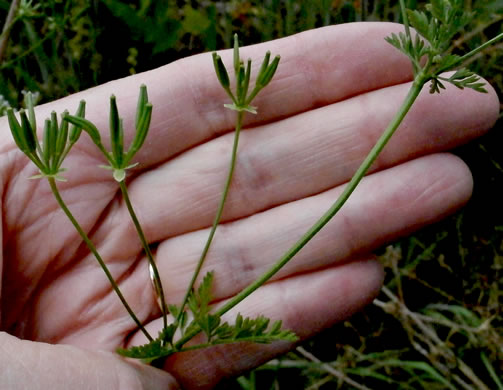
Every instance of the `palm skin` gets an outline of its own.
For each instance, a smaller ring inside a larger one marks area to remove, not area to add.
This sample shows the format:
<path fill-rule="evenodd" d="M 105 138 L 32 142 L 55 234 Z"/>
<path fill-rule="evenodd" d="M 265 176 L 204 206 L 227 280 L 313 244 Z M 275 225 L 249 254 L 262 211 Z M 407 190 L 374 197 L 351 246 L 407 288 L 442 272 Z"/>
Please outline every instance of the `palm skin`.
<path fill-rule="evenodd" d="M 257 98 L 258 116 L 246 116 L 246 129 L 242 134 L 237 165 L 223 219 L 202 272 L 215 270 L 214 296 L 217 303 L 229 299 L 266 270 L 329 207 L 394 114 L 408 90 L 411 76 L 408 60 L 382 39 L 391 32 L 401 31 L 398 25 L 365 23 L 325 28 L 241 50 L 243 58 L 251 57 L 257 65 L 267 49 L 283 57 L 275 79 Z M 236 375 L 292 348 L 293 344 L 251 345 L 238 344 L 174 355 L 166 361 L 164 371 L 123 359 L 112 353 L 117 348 L 146 342 L 127 314 L 98 265 L 56 203 L 45 180 L 27 180 L 37 169 L 17 150 L 2 117 L 0 145 L 0 179 L 3 249 L 0 261 L 1 280 L 0 299 L 0 383 L 9 384 L 9 389 L 31 388 L 122 389 L 211 388 L 223 378 Z M 437 220 L 463 205 L 471 195 L 472 181 L 467 167 L 457 158 L 441 152 L 479 136 L 491 127 L 498 114 L 498 99 L 490 86 L 488 95 L 449 88 L 440 95 L 423 94 L 369 174 L 343 209 L 282 271 L 229 314 L 264 315 L 280 320 L 304 339 L 341 320 L 368 304 L 380 289 L 382 269 L 369 252 L 385 242 Z M 146 83 L 154 109 L 150 134 L 136 159 L 141 164 L 128 174 L 129 194 L 147 237 L 154 247 L 168 303 L 179 303 L 209 231 L 225 179 L 232 140 L 234 113 L 222 108 L 227 99 L 214 74 L 209 53 L 188 58 L 150 72 L 110 83 L 37 108 L 39 123 L 53 110 L 74 112 L 80 99 L 87 100 L 87 117 L 99 127 L 105 140 L 108 134 L 108 97 L 114 92 L 130 141 L 139 84 Z M 67 182 L 58 184 L 63 197 L 109 266 L 125 296 L 150 333 L 156 335 L 162 324 L 141 246 L 111 173 L 96 167 L 104 162 L 85 134 L 65 161 Z M 230 63 L 232 54 L 224 51 L 223 62 Z"/>

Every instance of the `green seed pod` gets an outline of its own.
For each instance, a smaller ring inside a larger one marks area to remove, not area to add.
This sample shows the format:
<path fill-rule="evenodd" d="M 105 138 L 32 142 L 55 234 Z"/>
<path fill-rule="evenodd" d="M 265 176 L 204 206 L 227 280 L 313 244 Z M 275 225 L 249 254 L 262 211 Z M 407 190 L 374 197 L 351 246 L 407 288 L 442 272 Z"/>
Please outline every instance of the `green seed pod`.
<path fill-rule="evenodd" d="M 263 76 L 260 81 L 260 86 L 264 87 L 271 81 L 277 69 L 280 60 L 280 56 L 276 56 L 268 67 L 266 71 L 264 72 Z"/>
<path fill-rule="evenodd" d="M 132 158 L 141 147 L 145 140 L 149 130 L 152 112 L 153 107 L 151 103 L 147 103 L 144 108 L 142 117 L 139 122 L 137 126 L 137 130 L 135 136 L 127 154 L 124 164 L 128 164 Z"/>
<path fill-rule="evenodd" d="M 65 150 L 68 138 L 68 129 L 69 125 L 67 121 L 62 120 L 59 129 L 57 133 L 55 148 L 53 162 L 53 168 L 56 169 L 61 162 L 59 161 L 61 156 Z M 62 119 L 69 112 L 65 110 L 62 115 Z"/>
<path fill-rule="evenodd" d="M 267 51 L 258 73 L 257 78 L 256 84 L 258 85 L 260 80 L 262 79 L 269 65 L 270 57 L 271 54 L 270 51 Z"/>
<path fill-rule="evenodd" d="M 243 97 L 243 92 L 245 88 L 244 82 L 245 80 L 245 70 L 244 65 L 241 61 L 238 72 L 236 75 L 237 77 L 237 82 L 236 95 L 238 102 L 240 102 L 244 101 L 245 97 L 244 95 Z"/>
<path fill-rule="evenodd" d="M 116 144 L 117 162 L 120 166 L 121 165 L 123 164 L 124 152 L 124 135 L 123 120 L 121 117 L 119 120 L 119 136 L 117 146 Z"/>
<path fill-rule="evenodd" d="M 224 89 L 228 89 L 230 85 L 230 82 L 228 74 L 224 64 L 220 56 L 215 53 L 213 53 L 213 61 L 216 74 L 219 81 Z"/>
<path fill-rule="evenodd" d="M 122 162 L 123 152 L 123 133 L 121 121 L 116 103 L 116 99 L 113 94 L 110 99 L 110 139 L 112 152 L 116 165 L 120 166 Z"/>
<path fill-rule="evenodd" d="M 42 146 L 42 160 L 47 168 L 50 164 L 50 133 L 52 125 L 51 120 L 47 119 L 46 119 L 44 123 L 43 137 Z"/>
<path fill-rule="evenodd" d="M 30 91 L 25 94 L 24 100 L 25 106 L 28 111 L 28 118 L 31 125 L 32 129 L 36 129 L 36 119 L 34 109 L 34 104 L 33 95 Z"/>
<path fill-rule="evenodd" d="M 140 91 L 138 99 L 135 124 L 136 128 L 138 128 L 141 117 L 142 118 L 144 111 L 145 106 L 148 102 L 148 97 L 146 85 L 142 84 L 140 87 Z"/>
<path fill-rule="evenodd" d="M 69 115 L 65 115 L 64 119 L 69 122 L 73 124 L 83 130 L 87 132 L 95 144 L 101 148 L 101 139 L 100 134 L 98 130 L 93 123 L 86 119 L 75 116 Z"/>
<path fill-rule="evenodd" d="M 14 113 L 11 107 L 7 111 L 9 126 L 15 142 L 19 149 L 24 152 L 28 151 L 28 146 L 24 137 L 22 128 L 14 114 Z"/>
<path fill-rule="evenodd" d="M 243 83 L 244 88 L 243 91 L 243 101 L 245 100 L 248 93 L 249 86 L 250 82 L 251 72 L 251 59 L 248 59 L 247 63 L 246 70 Z"/>
<path fill-rule="evenodd" d="M 37 144 L 36 138 L 35 129 L 32 128 L 28 118 L 25 111 L 21 109 L 20 113 L 22 130 L 23 130 L 23 136 L 25 140 L 28 149 L 31 153 L 35 152 L 36 148 L 36 142 Z"/>
<path fill-rule="evenodd" d="M 234 38 L 233 57 L 233 62 L 235 73 L 236 74 L 238 74 L 241 63 L 239 53 L 239 46 L 238 35 L 236 34 L 234 34 Z"/>
<path fill-rule="evenodd" d="M 53 111 L 51 114 L 51 119 L 48 127 L 47 124 L 44 129 L 43 140 L 43 158 L 44 162 L 48 168 L 52 168 L 54 164 L 55 155 L 56 151 L 56 143 L 57 139 L 58 127 L 57 114 Z"/>
<path fill-rule="evenodd" d="M 82 128 L 74 124 L 73 124 L 69 132 L 69 140 L 71 144 L 72 144 L 76 143 L 80 136 L 82 131 Z M 85 114 L 85 104 L 86 104 L 84 100 L 81 100 L 78 108 L 76 113 L 76 117 L 84 118 Z M 62 117 L 65 121 L 68 116 L 68 114 L 66 114 Z"/>

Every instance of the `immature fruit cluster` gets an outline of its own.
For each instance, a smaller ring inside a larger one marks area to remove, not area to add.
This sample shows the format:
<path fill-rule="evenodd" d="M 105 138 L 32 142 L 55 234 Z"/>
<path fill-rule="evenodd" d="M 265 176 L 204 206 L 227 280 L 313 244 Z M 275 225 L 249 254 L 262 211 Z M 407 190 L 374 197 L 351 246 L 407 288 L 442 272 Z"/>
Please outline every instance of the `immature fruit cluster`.
<path fill-rule="evenodd" d="M 47 177 L 52 177 L 61 181 L 66 180 L 59 175 L 65 170 L 61 165 L 66 156 L 74 145 L 78 140 L 81 134 L 81 128 L 78 126 L 73 126 L 69 129 L 68 121 L 63 120 L 59 124 L 56 112 L 51 112 L 51 118 L 45 120 L 42 143 L 39 142 L 36 132 L 37 130 L 34 109 L 33 97 L 31 93 L 27 93 L 25 97 L 25 104 L 28 110 L 28 115 L 25 110 L 20 110 L 20 124 L 11 108 L 7 110 L 8 120 L 12 135 L 18 148 L 41 170 L 39 175 L 32 176 L 32 178 Z M 81 102 L 76 114 L 76 118 L 82 118 L 85 113 L 85 102 Z M 67 112 L 65 111 L 63 118 Z"/>
<path fill-rule="evenodd" d="M 270 62 L 271 53 L 268 51 L 265 56 L 257 76 L 253 90 L 248 94 L 250 90 L 251 64 L 251 59 L 247 60 L 246 69 L 243 61 L 240 59 L 239 52 L 238 38 L 235 34 L 234 41 L 233 62 L 236 79 L 236 86 L 234 94 L 230 86 L 230 80 L 225 66 L 221 58 L 217 53 L 213 53 L 213 61 L 218 80 L 231 99 L 233 103 L 223 105 L 226 107 L 238 111 L 246 111 L 255 114 L 257 113 L 256 108 L 249 105 L 252 101 L 263 88 L 269 84 L 273 77 L 277 69 L 280 59 L 279 54 Z"/>

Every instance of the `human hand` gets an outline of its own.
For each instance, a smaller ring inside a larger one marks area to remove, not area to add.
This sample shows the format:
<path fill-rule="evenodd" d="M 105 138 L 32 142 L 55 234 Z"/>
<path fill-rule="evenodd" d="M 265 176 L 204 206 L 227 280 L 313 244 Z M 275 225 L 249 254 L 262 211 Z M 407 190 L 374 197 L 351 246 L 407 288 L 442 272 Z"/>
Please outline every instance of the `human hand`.
<path fill-rule="evenodd" d="M 292 37 L 242 49 L 242 57 L 261 58 L 267 49 L 283 57 L 274 81 L 257 97 L 258 116 L 247 115 L 247 129 L 242 133 L 237 166 L 223 218 L 202 272 L 215 270 L 214 301 L 223 303 L 260 275 L 311 226 L 332 203 L 396 111 L 408 89 L 411 76 L 409 60 L 384 41 L 386 34 L 402 30 L 399 25 L 366 23 L 342 25 L 307 32 Z M 178 383 L 187 388 L 210 388 L 227 376 L 236 375 L 294 347 L 290 343 L 229 345 L 175 355 L 166 360 L 165 371 L 125 360 L 112 353 L 117 348 L 146 342 L 112 291 L 105 276 L 57 205 L 45 181 L 27 180 L 37 169 L 16 149 L 3 117 L 0 144 L 0 181 L 3 235 L 1 305 L 0 363 L 0 383 L 8 383 L 10 388 L 98 389 L 175 388 Z M 303 340 L 345 318 L 369 303 L 381 287 L 382 269 L 369 253 L 381 244 L 439 219 L 462 205 L 470 196 L 472 183 L 468 169 L 457 157 L 439 153 L 480 135 L 492 126 L 498 114 L 498 100 L 492 88 L 488 95 L 449 87 L 438 96 L 424 92 L 369 174 L 339 214 L 272 280 L 235 308 L 228 318 L 240 312 L 248 316 L 264 315 L 280 320 Z M 87 116 L 108 136 L 108 96 L 115 93 L 126 132 L 131 131 L 139 86 L 146 83 L 154 107 L 151 131 L 136 159 L 140 164 L 128 177 L 131 199 L 149 241 L 156 246 L 157 259 L 168 303 L 179 303 L 207 236 L 225 179 L 232 138 L 233 113 L 222 108 L 227 99 L 214 74 L 211 57 L 208 53 L 188 58 L 150 72 L 109 83 L 38 108 L 39 123 L 53 110 L 74 112 L 81 98 L 87 101 Z M 85 134 L 65 161 L 67 181 L 59 186 L 66 203 L 97 246 L 135 312 L 153 335 L 163 326 L 142 249 L 110 171 L 96 168 L 103 161 Z M 221 54 L 225 63 L 231 63 L 231 52 Z"/>

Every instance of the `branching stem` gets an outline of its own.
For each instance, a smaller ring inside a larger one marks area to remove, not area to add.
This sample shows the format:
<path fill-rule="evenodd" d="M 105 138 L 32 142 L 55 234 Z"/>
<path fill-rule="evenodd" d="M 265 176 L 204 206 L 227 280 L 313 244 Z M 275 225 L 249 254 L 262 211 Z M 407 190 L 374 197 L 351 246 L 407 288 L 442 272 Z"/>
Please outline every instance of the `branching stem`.
<path fill-rule="evenodd" d="M 343 206 L 365 175 L 391 137 L 395 132 L 415 101 L 428 78 L 421 72 L 416 77 L 401 107 L 387 128 L 376 143 L 349 182 L 342 193 L 331 207 L 288 251 L 264 274 L 218 309 L 215 314 L 219 316 L 223 315 L 242 301 L 270 279 L 296 255 L 335 215 Z M 177 349 L 182 346 L 200 331 L 195 330 L 186 334 L 174 345 Z"/>

